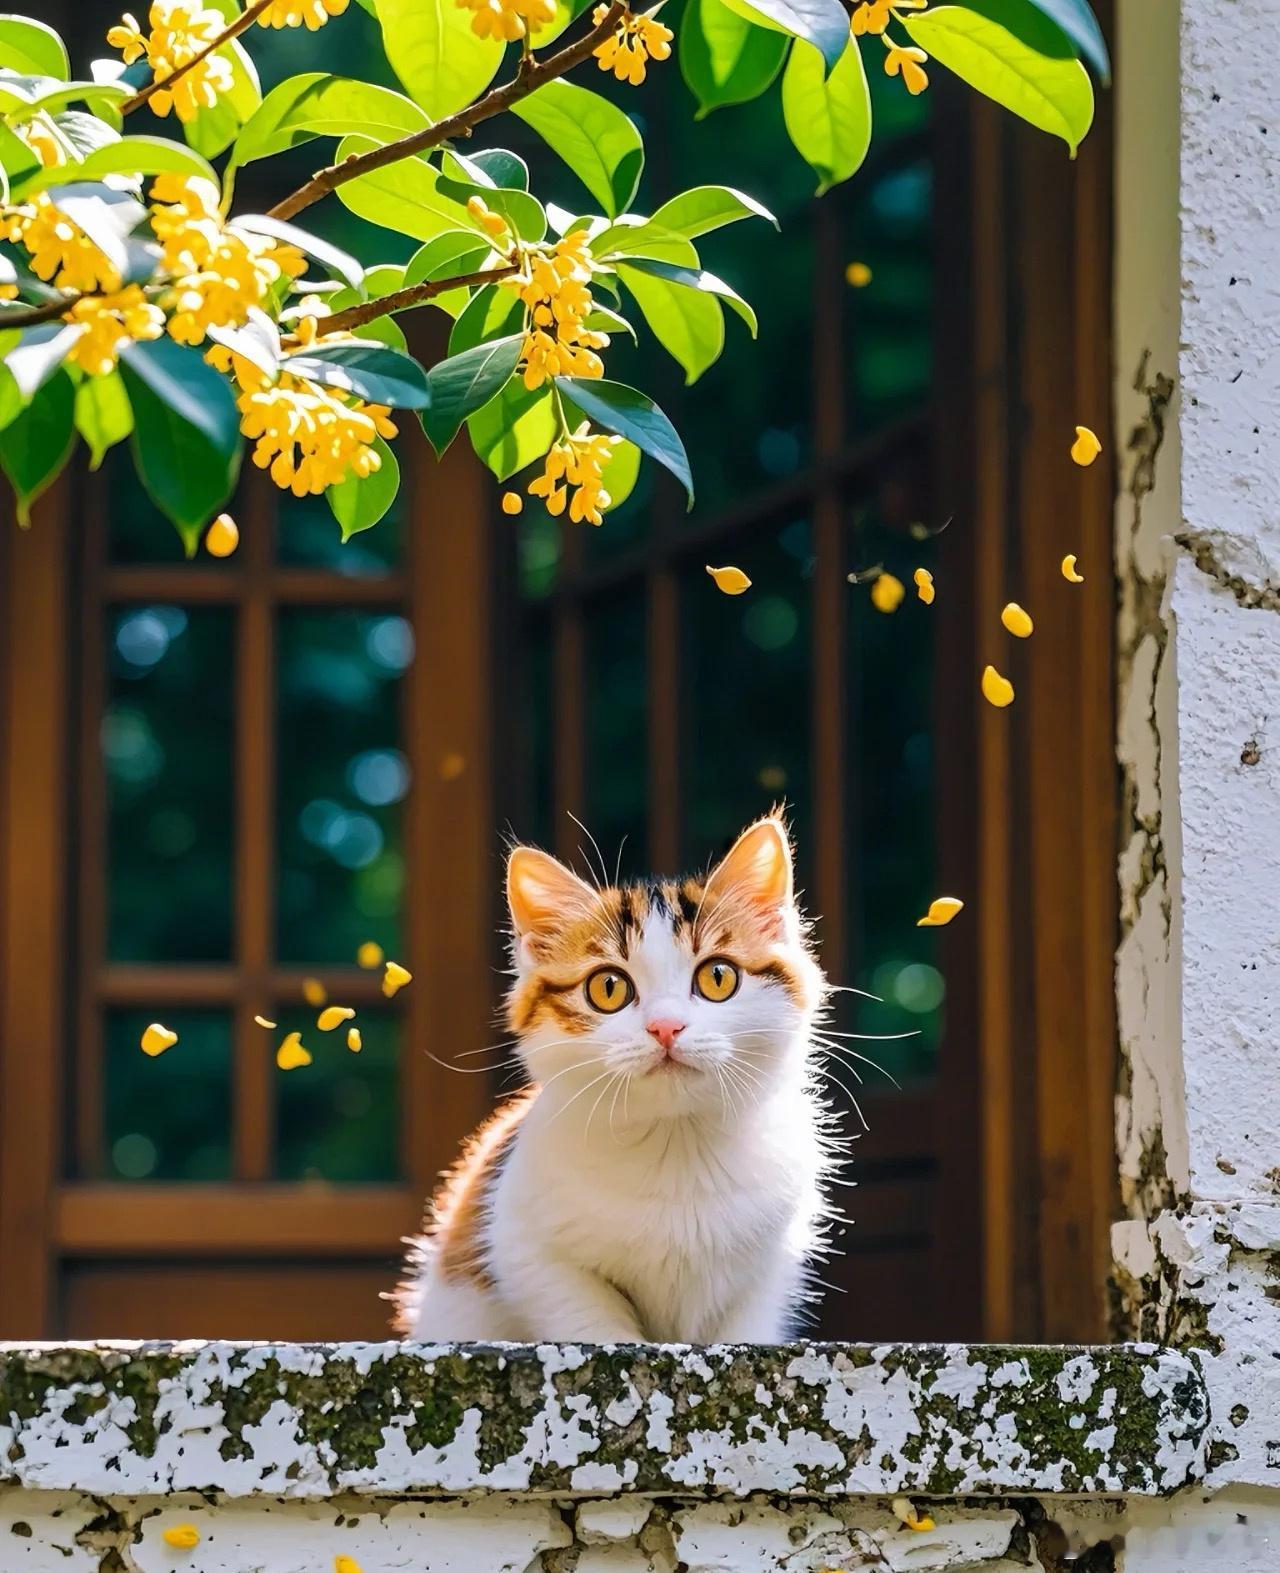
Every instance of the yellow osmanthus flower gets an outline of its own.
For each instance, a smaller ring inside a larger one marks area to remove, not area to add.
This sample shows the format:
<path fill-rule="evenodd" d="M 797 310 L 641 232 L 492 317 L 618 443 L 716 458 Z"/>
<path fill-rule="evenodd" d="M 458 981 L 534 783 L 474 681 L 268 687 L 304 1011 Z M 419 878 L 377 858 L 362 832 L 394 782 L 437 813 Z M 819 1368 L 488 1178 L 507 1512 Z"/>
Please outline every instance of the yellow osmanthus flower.
<path fill-rule="evenodd" d="M 940 896 L 932 901 L 925 916 L 918 920 L 916 927 L 945 926 L 963 909 L 964 903 L 961 899 L 953 896 Z"/>
<path fill-rule="evenodd" d="M 1094 432 L 1089 427 L 1077 425 L 1075 429 L 1076 436 L 1070 450 L 1071 457 L 1078 466 L 1086 467 L 1092 464 L 1101 452 L 1102 444 Z"/>
<path fill-rule="evenodd" d="M 888 573 L 881 573 L 873 583 L 870 594 L 873 605 L 882 613 L 892 613 L 896 611 L 905 596 L 905 588 L 902 583 L 895 575 Z"/>
<path fill-rule="evenodd" d="M 357 1053 L 361 1052 L 363 1046 L 362 1041 L 362 1035 L 360 1029 L 353 1026 L 348 1029 L 346 1040 L 348 1049 L 353 1053 Z"/>
<path fill-rule="evenodd" d="M 312 1057 L 308 1050 L 302 1045 L 300 1032 L 295 1031 L 287 1034 L 276 1053 L 276 1062 L 279 1069 L 287 1071 L 297 1068 L 302 1068 L 312 1063 Z"/>
<path fill-rule="evenodd" d="M 147 301 L 140 285 L 133 284 L 118 292 L 106 295 L 81 297 L 64 315 L 64 320 L 85 329 L 69 351 L 68 359 L 91 376 L 105 375 L 115 369 L 121 349 L 131 341 L 156 339 L 164 333 L 164 312 Z"/>
<path fill-rule="evenodd" d="M 618 435 L 590 432 L 588 422 L 583 422 L 576 430 L 554 445 L 546 456 L 543 473 L 532 481 L 527 488 L 530 495 L 542 498 L 549 513 L 558 517 L 568 508 L 571 520 L 599 525 L 611 499 L 603 484 L 603 470 L 612 458 L 612 449 L 623 440 Z M 570 497 L 569 487 L 576 488 Z"/>
<path fill-rule="evenodd" d="M 618 80 L 638 85 L 645 80 L 647 64 L 650 59 L 664 61 L 670 57 L 673 31 L 655 19 L 656 7 L 652 12 L 642 14 L 622 13 L 614 30 L 593 52 L 601 70 L 612 71 Z M 598 26 L 609 12 L 609 5 L 601 3 L 593 11 L 593 23 Z"/>
<path fill-rule="evenodd" d="M 61 213 L 48 193 L 40 192 L 31 202 L 5 209 L 0 217 L 0 238 L 23 246 L 29 254 L 32 271 L 45 282 L 53 282 L 60 288 L 82 292 L 115 292 L 121 289 L 123 281 L 117 268 L 99 247 L 84 234 L 74 222 Z"/>
<path fill-rule="evenodd" d="M 519 271 L 502 280 L 500 286 L 514 291 L 526 307 L 525 340 L 521 354 L 524 386 L 532 391 L 559 374 L 595 378 L 603 375 L 603 363 L 596 351 L 608 346 L 609 335 L 584 327 L 593 304 L 590 286 L 593 263 L 585 230 L 574 230 L 547 249 L 522 248 Z"/>
<path fill-rule="evenodd" d="M 382 964 L 384 957 L 383 948 L 375 941 L 365 941 L 359 947 L 356 954 L 357 965 L 364 969 L 371 970 L 376 968 Z"/>
<path fill-rule="evenodd" d="M 918 568 L 913 573 L 913 581 L 917 588 L 917 596 L 924 605 L 931 605 L 935 598 L 936 592 L 932 574 L 928 569 Z"/>
<path fill-rule="evenodd" d="M 1075 554 L 1064 555 L 1060 566 L 1063 577 L 1071 583 L 1084 583 L 1084 576 L 1077 571 L 1077 558 Z"/>
<path fill-rule="evenodd" d="M 471 30 L 483 39 L 495 37 L 506 41 L 515 41 L 549 24 L 555 19 L 556 9 L 555 0 L 456 0 L 459 8 L 471 12 Z"/>
<path fill-rule="evenodd" d="M 412 981 L 412 973 L 406 968 L 394 961 L 388 960 L 385 965 L 385 971 L 382 983 L 382 991 L 385 997 L 391 998 L 403 987 Z"/>
<path fill-rule="evenodd" d="M 501 499 L 501 509 L 504 514 L 510 516 L 519 515 L 523 509 L 523 498 L 516 492 L 505 492 Z"/>
<path fill-rule="evenodd" d="M 1001 613 L 1001 621 L 1006 630 L 1017 638 L 1029 638 L 1034 630 L 1034 624 L 1030 615 L 1017 603 L 1011 602 L 1006 604 Z"/>
<path fill-rule="evenodd" d="M 507 222 L 501 215 L 490 210 L 482 197 L 476 194 L 468 198 L 467 209 L 473 215 L 490 236 L 499 237 L 505 234 L 508 228 Z"/>
<path fill-rule="evenodd" d="M 334 1566 L 334 1573 L 362 1573 L 360 1566 L 350 1555 L 340 1554 L 335 1557 Z"/>
<path fill-rule="evenodd" d="M 922 64 L 929 58 L 924 50 L 914 46 L 903 46 L 892 41 L 887 35 L 882 35 L 882 41 L 886 47 L 885 70 L 890 77 L 900 75 L 904 85 L 912 96 L 918 95 L 928 87 L 928 78 Z"/>
<path fill-rule="evenodd" d="M 717 567 L 706 565 L 706 571 L 721 592 L 730 596 L 740 595 L 751 587 L 752 581 L 744 571 L 733 565 Z"/>
<path fill-rule="evenodd" d="M 162 83 L 182 68 L 189 67 L 170 90 L 161 88 L 149 97 L 148 106 L 157 116 L 164 117 L 172 110 L 181 122 L 190 122 L 203 110 L 212 108 L 233 84 L 232 65 L 220 52 L 207 55 L 196 64 L 189 64 L 227 29 L 227 21 L 219 11 L 199 5 L 198 0 L 153 0 L 148 17 L 149 33 L 144 31 L 134 16 L 127 13 L 107 34 L 108 45 L 121 51 L 126 65 L 146 57 L 156 82 Z"/>
<path fill-rule="evenodd" d="M 850 29 L 854 36 L 883 34 L 891 18 L 901 20 L 897 16 L 898 11 L 924 10 L 929 0 L 863 0 L 855 5 L 850 18 Z"/>
<path fill-rule="evenodd" d="M 315 32 L 330 19 L 345 13 L 349 0 L 275 0 L 258 18 L 258 26 L 278 29 L 303 25 Z"/>
<path fill-rule="evenodd" d="M 166 1544 L 172 1548 L 180 1550 L 192 1550 L 199 1544 L 201 1538 L 199 1530 L 192 1524 L 183 1524 L 174 1526 L 163 1531 L 162 1537 Z"/>
<path fill-rule="evenodd" d="M 208 554 L 221 560 L 236 552 L 239 542 L 239 528 L 230 514 L 221 512 L 214 520 L 207 531 L 204 544 Z"/>
<path fill-rule="evenodd" d="M 1013 684 L 989 664 L 984 669 L 981 680 L 981 690 L 984 697 L 995 708 L 1004 708 L 1012 703 L 1015 695 Z"/>
<path fill-rule="evenodd" d="M 178 1042 L 178 1034 L 160 1023 L 152 1023 L 145 1030 L 139 1042 L 143 1052 L 152 1057 L 158 1056 Z"/>
<path fill-rule="evenodd" d="M 327 1032 L 336 1029 L 344 1022 L 354 1018 L 356 1013 L 353 1008 L 334 1005 L 325 1008 L 320 1014 L 317 1020 L 319 1030 Z"/>

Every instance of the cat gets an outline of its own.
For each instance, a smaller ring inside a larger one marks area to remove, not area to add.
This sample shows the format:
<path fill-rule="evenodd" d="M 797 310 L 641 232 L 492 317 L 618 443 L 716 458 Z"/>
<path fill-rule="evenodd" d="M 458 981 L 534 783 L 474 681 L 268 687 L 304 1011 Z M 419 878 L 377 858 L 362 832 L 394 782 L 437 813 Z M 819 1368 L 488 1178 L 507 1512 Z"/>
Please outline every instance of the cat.
<path fill-rule="evenodd" d="M 412 1244 L 407 1278 L 398 1291 L 398 1332 L 426 1341 L 777 1342 L 793 1332 L 810 1290 L 810 1267 L 825 1242 L 824 1179 L 833 1162 L 812 1071 L 810 1034 L 828 991 L 795 896 L 789 833 L 776 813 L 751 825 L 707 877 L 594 888 L 546 852 L 517 845 L 506 865 L 515 975 L 505 1006 L 530 1083 L 481 1126 L 435 1194 L 424 1236 Z"/>

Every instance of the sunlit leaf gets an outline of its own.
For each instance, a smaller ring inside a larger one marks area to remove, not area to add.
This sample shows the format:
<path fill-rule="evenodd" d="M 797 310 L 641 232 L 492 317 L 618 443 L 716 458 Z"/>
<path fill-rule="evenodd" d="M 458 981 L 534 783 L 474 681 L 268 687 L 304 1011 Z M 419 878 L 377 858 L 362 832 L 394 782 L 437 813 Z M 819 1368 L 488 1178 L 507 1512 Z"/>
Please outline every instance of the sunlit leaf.
<path fill-rule="evenodd" d="M 235 226 L 253 233 L 265 235 L 295 247 L 319 262 L 333 275 L 357 290 L 363 284 L 364 270 L 355 258 L 340 248 L 293 224 L 265 215 L 236 215 Z"/>
<path fill-rule="evenodd" d="M 452 199 L 439 190 L 439 175 L 436 169 L 422 158 L 412 157 L 364 174 L 337 187 L 338 198 L 356 215 L 396 232 L 424 241 L 450 230 L 469 230 L 483 236 L 483 231 L 464 205 Z M 338 147 L 338 160 L 369 150 L 379 145 L 365 137 L 349 137 Z"/>
<path fill-rule="evenodd" d="M 753 198 L 728 187 L 709 185 L 696 187 L 681 193 L 659 207 L 650 218 L 650 223 L 672 233 L 692 238 L 742 219 L 757 217 L 765 219 L 778 229 L 778 221 L 765 207 Z"/>
<path fill-rule="evenodd" d="M 644 164 L 644 150 L 639 130 L 621 108 L 591 90 L 561 79 L 545 84 L 527 98 L 512 106 L 512 112 L 534 129 L 578 177 L 608 216 L 613 217 L 627 209 L 636 191 Z"/>
<path fill-rule="evenodd" d="M 74 418 L 75 428 L 85 440 L 90 450 L 90 468 L 96 470 L 111 447 L 126 439 L 133 430 L 133 412 L 119 371 L 110 374 L 85 377 L 75 389 Z"/>
<path fill-rule="evenodd" d="M 238 135 L 228 164 L 229 171 L 320 136 L 343 137 L 356 132 L 389 142 L 429 127 L 431 117 L 408 97 L 386 87 L 322 73 L 308 73 L 287 79 L 269 92 Z"/>
<path fill-rule="evenodd" d="M 702 269 L 692 268 L 648 258 L 634 258 L 619 267 L 619 273 L 634 291 L 634 274 L 641 272 L 691 290 L 709 295 L 724 302 L 744 321 L 754 339 L 758 331 L 757 315 L 751 305 L 726 283 L 715 275 Z"/>
<path fill-rule="evenodd" d="M 819 176 L 819 193 L 849 178 L 861 165 L 870 146 L 872 126 L 871 100 L 860 49 L 851 38 L 844 53 L 824 82 L 823 63 L 816 50 L 799 40 L 795 45 L 783 77 L 782 100 L 785 123 L 793 144 Z"/>
<path fill-rule="evenodd" d="M 380 466 L 365 477 L 352 475 L 342 483 L 328 488 L 326 494 L 334 515 L 340 526 L 344 542 L 379 522 L 392 505 L 398 492 L 400 479 L 398 462 L 392 449 L 381 436 L 376 436 L 372 445 L 380 458 Z"/>
<path fill-rule="evenodd" d="M 758 26 L 720 0 L 689 0 L 681 21 L 678 46 L 681 71 L 699 106 L 696 118 L 700 119 L 716 108 L 747 102 L 759 96 L 774 80 L 786 55 L 789 40 L 784 33 Z"/>
<path fill-rule="evenodd" d="M 1031 0 L 1031 4 L 1057 25 L 1076 47 L 1078 53 L 1092 64 L 1104 82 L 1110 80 L 1110 62 L 1106 43 L 1096 17 L 1086 0 Z M 959 0 L 963 4 L 968 4 L 970 0 Z"/>
<path fill-rule="evenodd" d="M 0 465 L 15 491 L 19 523 L 29 524 L 31 507 L 58 475 L 68 459 L 75 444 L 73 384 L 66 370 L 60 370 L 39 392 L 0 432 Z"/>
<path fill-rule="evenodd" d="M 375 10 L 381 26 L 386 57 L 406 91 L 436 121 L 470 104 L 491 83 L 505 50 L 501 39 L 481 39 L 471 29 L 470 12 L 458 6 L 455 0 L 375 0 Z"/>
<path fill-rule="evenodd" d="M 687 455 L 675 427 L 651 398 L 632 387 L 605 379 L 589 379 L 562 377 L 556 379 L 556 386 L 579 412 L 604 430 L 622 435 L 669 470 L 684 485 L 690 508 L 694 495 Z"/>
<path fill-rule="evenodd" d="M 725 0 L 730 8 L 748 20 L 764 28 L 779 31 L 812 44 L 820 53 L 828 69 L 833 69 L 849 40 L 849 14 L 838 0 Z"/>
<path fill-rule="evenodd" d="M 515 334 L 504 338 L 482 343 L 469 350 L 436 363 L 428 373 L 430 401 L 422 416 L 423 426 L 437 454 L 443 454 L 466 419 L 489 403 L 512 378 L 523 344 L 524 334 Z"/>
<path fill-rule="evenodd" d="M 544 384 L 540 389 L 528 390 L 518 378 L 508 382 L 499 395 L 467 419 L 468 434 L 476 455 L 503 482 L 547 452 L 557 434 L 557 420 L 551 387 Z"/>
<path fill-rule="evenodd" d="M 211 165 L 197 151 L 181 143 L 154 136 L 130 136 L 111 140 L 87 153 L 79 164 L 69 168 L 58 166 L 44 169 L 23 183 L 21 190 L 23 197 L 64 182 L 70 173 L 76 181 L 99 181 L 110 175 L 151 175 L 168 172 L 200 177 L 217 184 L 217 176 Z"/>
<path fill-rule="evenodd" d="M 23 330 L 19 342 L 8 350 L 4 358 L 5 368 L 13 378 L 22 399 L 29 400 L 51 378 L 65 360 L 71 349 L 84 332 L 83 326 L 51 321 Z"/>
<path fill-rule="evenodd" d="M 182 128 L 187 142 L 206 158 L 216 157 L 230 145 L 242 125 L 249 120 L 261 104 L 262 96 L 257 72 L 252 59 L 239 40 L 233 40 L 218 52 L 228 60 L 233 71 L 230 90 L 219 95 L 217 103 L 210 108 L 202 110 Z M 240 14 L 236 0 L 204 0 L 220 10 L 228 21 Z"/>
<path fill-rule="evenodd" d="M 1027 0 L 969 0 L 966 5 L 948 5 L 903 18 L 908 33 L 927 53 L 975 89 L 1036 127 L 1065 140 L 1073 156 L 1093 120 L 1094 98 L 1091 81 L 1059 27 Z"/>
<path fill-rule="evenodd" d="M 316 344 L 283 359 L 282 366 L 292 373 L 357 396 L 373 403 L 393 407 L 416 409 L 426 408 L 429 400 L 426 374 L 414 359 L 373 341 L 359 344 L 338 342 L 333 344 Z"/>
<path fill-rule="evenodd" d="M 0 15 L 0 66 L 22 73 L 65 79 L 71 74 L 67 51 L 58 33 L 50 26 L 33 18 L 10 14 Z"/>

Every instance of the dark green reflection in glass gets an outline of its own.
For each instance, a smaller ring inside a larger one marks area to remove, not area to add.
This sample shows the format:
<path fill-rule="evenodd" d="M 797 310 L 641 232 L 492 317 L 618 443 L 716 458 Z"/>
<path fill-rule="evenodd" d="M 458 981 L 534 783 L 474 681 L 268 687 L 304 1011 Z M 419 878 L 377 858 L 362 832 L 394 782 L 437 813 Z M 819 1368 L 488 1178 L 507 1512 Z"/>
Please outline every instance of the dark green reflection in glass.
<path fill-rule="evenodd" d="M 264 1052 L 272 1053 L 287 1031 L 299 1030 L 314 1063 L 289 1072 L 276 1072 L 276 1177 L 282 1180 L 324 1179 L 335 1183 L 392 1181 L 400 1177 L 397 1086 L 400 1021 L 385 1012 L 359 1015 L 356 1020 L 364 1042 L 360 1054 L 346 1048 L 347 1025 L 326 1033 L 317 1029 L 315 1013 L 282 1012 L 278 1017 L 279 1032 L 264 1035 Z"/>
<path fill-rule="evenodd" d="M 690 567 L 683 589 L 685 671 L 686 851 L 694 863 L 726 848 L 739 829 L 783 799 L 794 814 L 801 862 L 801 880 L 814 851 L 810 844 L 810 611 L 811 537 L 808 522 L 799 518 L 735 548 L 733 559 L 755 582 L 748 594 L 731 598 L 718 591 L 700 564 Z"/>
<path fill-rule="evenodd" d="M 563 532 L 566 527 L 563 519 L 553 519 L 540 504 L 532 501 L 518 521 L 517 552 L 520 593 L 526 598 L 539 599 L 549 594 L 554 587 L 563 549 Z"/>
<path fill-rule="evenodd" d="M 279 619 L 278 954 L 285 962 L 350 962 L 361 942 L 375 939 L 392 955 L 400 948 L 403 865 L 400 809 L 409 786 L 408 764 L 400 747 L 399 682 L 413 655 L 413 632 L 398 614 L 331 611 L 284 611 Z"/>
<path fill-rule="evenodd" d="M 112 449 L 104 461 L 102 494 L 105 499 L 108 529 L 108 557 L 113 563 L 124 564 L 158 563 L 183 564 L 189 569 L 216 571 L 218 563 L 204 552 L 198 552 L 188 565 L 183 544 L 173 524 L 155 507 L 137 476 L 128 446 L 121 444 Z M 236 508 L 233 502 L 229 507 L 234 514 Z"/>
<path fill-rule="evenodd" d="M 108 957 L 121 962 L 226 961 L 231 953 L 233 619 L 225 609 L 138 605 L 111 610 L 107 620 L 107 702 L 101 728 L 108 806 Z"/>
<path fill-rule="evenodd" d="M 648 874 L 646 825 L 647 779 L 647 717 L 645 605 L 642 589 L 623 597 L 594 602 L 589 607 L 586 629 L 587 714 L 587 798 L 585 822 L 598 844 L 611 877 L 621 851 L 621 868 L 630 875 Z"/>
<path fill-rule="evenodd" d="M 154 1013 L 122 1010 L 108 1012 L 105 1022 L 105 1074 L 104 1107 L 107 1171 L 111 1178 L 132 1181 L 218 1181 L 231 1177 L 231 1023 L 228 1015 L 207 1011 L 167 1010 L 163 1023 L 179 1035 L 177 1044 L 155 1059 L 142 1053 L 139 1041 Z"/>
<path fill-rule="evenodd" d="M 883 1004 L 858 998 L 850 1025 L 862 1033 L 895 1033 L 920 1029 L 919 1038 L 854 1045 L 902 1080 L 932 1072 L 943 1024 L 944 979 L 936 966 L 936 933 L 915 926 L 935 895 L 935 817 L 933 747 L 934 614 L 915 595 L 911 577 L 916 566 L 936 570 L 936 545 L 887 528 L 873 515 L 866 516 L 857 547 L 902 580 L 908 592 L 898 611 L 888 616 L 874 609 L 867 584 L 851 588 L 848 636 L 851 668 L 860 677 L 855 695 L 850 757 L 857 767 L 849 821 L 858 848 L 857 887 L 851 894 L 857 973 L 850 981 L 883 999 Z"/>
<path fill-rule="evenodd" d="M 386 515 L 375 526 L 342 542 L 340 528 L 324 495 L 296 498 L 286 492 L 277 493 L 277 557 L 280 564 L 332 570 L 353 577 L 383 574 L 399 562 L 403 546 L 405 493 L 401 490 Z"/>

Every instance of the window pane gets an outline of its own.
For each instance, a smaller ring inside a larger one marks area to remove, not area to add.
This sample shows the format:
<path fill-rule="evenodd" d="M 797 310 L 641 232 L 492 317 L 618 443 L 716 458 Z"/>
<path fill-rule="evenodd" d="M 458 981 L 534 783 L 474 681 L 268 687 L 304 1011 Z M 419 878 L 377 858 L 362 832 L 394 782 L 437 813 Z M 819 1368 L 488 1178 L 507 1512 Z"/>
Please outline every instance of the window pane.
<path fill-rule="evenodd" d="M 383 574 L 399 563 L 403 548 L 404 492 L 400 491 L 387 514 L 376 525 L 342 542 L 341 530 L 324 495 L 296 498 L 286 492 L 277 492 L 278 504 L 276 536 L 278 560 L 282 565 L 329 569 L 352 577 Z"/>
<path fill-rule="evenodd" d="M 399 615 L 330 611 L 285 611 L 279 621 L 278 953 L 282 961 L 315 964 L 351 961 L 362 941 L 374 939 L 393 955 L 400 947 L 400 914 L 403 880 L 401 805 L 409 787 L 408 763 L 400 747 L 400 680 L 414 653 L 411 626 Z"/>
<path fill-rule="evenodd" d="M 104 1107 L 108 1175 L 114 1179 L 137 1181 L 215 1181 L 231 1177 L 231 1034 L 229 1017 L 220 1013 L 183 1010 L 165 1011 L 164 1024 L 178 1034 L 178 1043 L 154 1059 L 141 1052 L 140 1039 L 154 1012 L 108 1011 L 105 1024 L 105 1074 Z"/>
<path fill-rule="evenodd" d="M 315 1014 L 284 1011 L 278 1017 L 279 1031 L 269 1036 L 277 1044 L 286 1032 L 298 1030 L 313 1056 L 313 1064 L 276 1075 L 276 1176 L 283 1180 L 321 1179 L 333 1182 L 390 1181 L 400 1177 L 397 1085 L 400 1021 L 386 1012 L 359 1015 L 354 1023 L 362 1033 L 363 1047 L 358 1054 L 348 1050 L 346 1025 L 326 1034 L 317 1030 Z"/>
<path fill-rule="evenodd" d="M 175 527 L 153 504 L 137 476 L 129 448 L 124 444 L 111 449 L 104 461 L 102 491 L 107 512 L 109 561 L 118 564 L 182 564 L 189 569 L 217 570 L 221 564 L 201 551 L 187 564 L 185 549 Z M 233 501 L 229 510 L 235 515 L 237 507 Z"/>
<path fill-rule="evenodd" d="M 686 670 L 684 678 L 688 815 L 686 842 L 689 857 L 696 863 L 726 847 L 738 830 L 783 799 L 795 815 L 802 875 L 805 861 L 813 855 L 807 828 L 810 817 L 809 715 L 811 534 L 807 520 L 797 519 L 729 547 L 712 560 L 734 562 L 755 582 L 752 591 L 734 598 L 718 591 L 700 563 L 688 569 L 683 591 Z"/>
<path fill-rule="evenodd" d="M 598 844 L 610 876 L 621 853 L 621 868 L 632 874 L 648 874 L 646 846 L 647 760 L 647 717 L 645 599 L 642 587 L 626 595 L 590 605 L 586 627 L 587 713 L 587 808 L 585 822 Z"/>
<path fill-rule="evenodd" d="M 224 609 L 147 605 L 113 609 L 107 619 L 108 694 L 101 730 L 108 798 L 108 957 L 117 962 L 170 962 L 228 960 L 232 951 L 232 615 Z"/>

